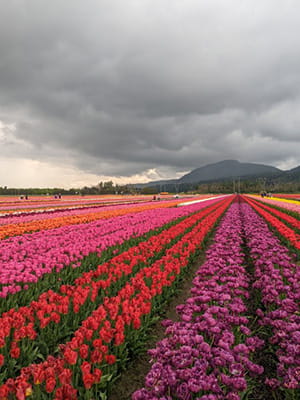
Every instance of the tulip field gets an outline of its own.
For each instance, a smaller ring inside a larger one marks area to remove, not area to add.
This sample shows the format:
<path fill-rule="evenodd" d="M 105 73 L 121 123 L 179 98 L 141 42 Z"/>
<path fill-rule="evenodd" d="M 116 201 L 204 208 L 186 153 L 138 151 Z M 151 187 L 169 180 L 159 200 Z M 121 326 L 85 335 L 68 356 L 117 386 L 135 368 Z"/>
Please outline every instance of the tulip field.
<path fill-rule="evenodd" d="M 57 200 L 38 197 L 23 201 L 13 198 L 2 198 L 0 204 L 0 400 L 48 399 L 63 400 L 73 399 L 108 400 L 120 383 L 120 377 L 126 376 L 128 365 L 139 367 L 138 356 L 144 347 L 148 349 L 148 366 L 136 383 L 126 382 L 132 391 L 124 397 L 120 389 L 118 399 L 147 400 L 242 400 L 283 399 L 300 400 L 300 205 L 299 196 L 264 198 L 252 195 L 199 195 L 192 198 L 177 198 L 170 196 L 159 201 L 146 196 L 71 197 Z M 177 317 L 173 319 L 161 318 L 192 271 L 191 284 L 183 302 L 176 306 Z M 153 347 L 148 348 L 149 337 L 154 334 L 157 324 L 162 324 L 164 331 Z"/>

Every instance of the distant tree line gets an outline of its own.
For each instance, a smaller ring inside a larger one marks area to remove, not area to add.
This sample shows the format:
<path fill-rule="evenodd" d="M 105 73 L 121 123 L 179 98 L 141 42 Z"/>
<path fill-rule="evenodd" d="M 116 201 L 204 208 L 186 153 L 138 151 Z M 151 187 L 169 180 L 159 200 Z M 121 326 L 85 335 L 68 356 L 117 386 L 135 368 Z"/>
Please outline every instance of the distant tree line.
<path fill-rule="evenodd" d="M 204 194 L 207 193 L 231 193 L 235 192 L 246 193 L 258 193 L 262 192 L 281 193 L 300 193 L 300 180 L 292 182 L 284 182 L 272 179 L 273 178 L 256 178 L 254 179 L 239 179 L 223 180 L 212 182 L 207 182 L 195 184 L 193 183 L 167 184 L 148 187 L 144 187 L 141 189 L 141 193 L 153 194 L 161 191 L 162 189 L 171 193 L 192 192 Z"/>
<path fill-rule="evenodd" d="M 172 193 L 180 193 L 184 192 L 199 193 L 203 194 L 208 193 L 231 193 L 235 192 L 248 193 L 258 193 L 262 192 L 281 193 L 300 193 L 300 178 L 290 182 L 281 181 L 283 180 L 270 177 L 264 178 L 239 179 L 221 180 L 213 182 L 193 183 L 178 183 L 148 186 L 134 185 L 130 184 L 126 185 L 122 185 L 114 184 L 113 181 L 100 181 L 96 186 L 85 186 L 82 188 L 73 188 L 69 189 L 57 188 L 16 188 L 0 187 L 0 195 L 11 195 L 15 196 L 28 195 L 55 195 L 59 193 L 62 195 L 81 195 L 122 194 L 126 195 L 133 194 L 156 194 L 165 191 Z"/>
<path fill-rule="evenodd" d="M 90 187 L 86 186 L 80 189 L 79 192 L 84 195 L 85 194 L 136 194 L 136 191 L 134 187 L 130 185 L 122 185 L 114 184 L 113 181 L 106 181 L 104 182 L 100 181 L 97 185 L 93 186 Z"/>
<path fill-rule="evenodd" d="M 85 186 L 82 188 L 73 188 L 69 189 L 57 188 L 9 188 L 6 186 L 0 187 L 0 195 L 9 195 L 13 196 L 30 195 L 48 195 L 53 196 L 59 193 L 62 195 L 82 195 L 95 194 L 93 195 L 102 194 L 134 194 L 137 192 L 133 186 L 129 185 L 122 185 L 114 184 L 111 180 L 106 182 L 101 182 L 94 186 Z"/>
<path fill-rule="evenodd" d="M 77 191 L 78 193 L 78 189 L 71 189 L 67 190 L 62 188 L 8 188 L 7 186 L 1 187 L 0 185 L 0 195 L 4 195 L 19 196 L 27 194 L 36 195 L 54 195 L 59 193 L 64 194 L 76 194 Z"/>

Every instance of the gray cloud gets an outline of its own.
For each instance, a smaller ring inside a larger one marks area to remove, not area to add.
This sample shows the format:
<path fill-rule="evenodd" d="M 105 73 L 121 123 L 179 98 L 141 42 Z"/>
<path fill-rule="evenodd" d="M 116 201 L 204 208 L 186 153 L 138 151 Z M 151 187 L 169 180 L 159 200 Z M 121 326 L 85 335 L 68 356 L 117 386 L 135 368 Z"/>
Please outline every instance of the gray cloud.
<path fill-rule="evenodd" d="M 175 171 L 184 171 L 212 162 L 230 158 L 288 167 L 300 165 L 298 128 L 300 120 L 300 81 L 299 26 L 300 4 L 295 0 L 280 2 L 265 0 L 258 2 L 242 2 L 237 0 L 200 2 L 196 1 L 138 0 L 120 1 L 97 0 L 74 1 L 14 0 L 7 2 L 1 1 L 0 28 L 0 121 L 6 124 L 14 124 L 15 130 L 10 133 L 10 145 L 7 138 L 0 141 L 6 157 L 19 157 L 69 165 L 87 173 L 114 176 L 131 176 L 155 168 L 163 175 L 175 176 Z"/>

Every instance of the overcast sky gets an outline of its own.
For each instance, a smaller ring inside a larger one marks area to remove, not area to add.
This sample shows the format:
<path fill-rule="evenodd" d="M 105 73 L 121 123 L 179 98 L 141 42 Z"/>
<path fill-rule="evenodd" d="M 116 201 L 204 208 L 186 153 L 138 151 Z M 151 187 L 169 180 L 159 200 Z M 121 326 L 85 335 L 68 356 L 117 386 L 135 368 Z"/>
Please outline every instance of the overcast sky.
<path fill-rule="evenodd" d="M 31 186 L 79 187 L 111 179 L 116 183 L 141 182 L 156 179 L 177 177 L 194 168 L 226 159 L 262 163 L 285 169 L 300 166 L 300 1 L 293 0 L 101 0 L 0 0 L 0 186 L 18 187 Z"/>

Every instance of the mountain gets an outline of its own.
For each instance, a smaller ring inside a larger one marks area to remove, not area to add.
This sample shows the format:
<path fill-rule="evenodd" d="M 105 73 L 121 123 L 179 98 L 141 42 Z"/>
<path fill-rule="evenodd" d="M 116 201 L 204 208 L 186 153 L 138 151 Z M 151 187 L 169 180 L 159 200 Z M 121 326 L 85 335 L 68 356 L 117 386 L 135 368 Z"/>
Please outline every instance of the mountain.
<path fill-rule="evenodd" d="M 292 181 L 292 182 L 296 181 L 300 181 L 300 166 L 297 167 L 292 169 L 288 171 L 285 171 L 285 177 L 284 177 L 286 181 Z"/>
<path fill-rule="evenodd" d="M 247 163 L 242 163 L 236 160 L 225 160 L 220 162 L 204 166 L 193 170 L 179 179 L 177 183 L 196 183 L 208 181 L 214 181 L 222 179 L 226 179 L 250 176 L 267 176 L 278 174 L 284 172 L 279 169 L 271 166 L 261 164 Z"/>
<path fill-rule="evenodd" d="M 210 182 L 236 178 L 244 179 L 247 177 L 251 178 L 268 177 L 278 177 L 285 173 L 285 172 L 277 168 L 263 164 L 247 163 L 243 163 L 236 160 L 225 160 L 215 163 L 206 165 L 195 169 L 178 179 L 154 181 L 145 184 L 135 185 L 135 187 L 157 187 L 160 191 L 164 186 L 166 190 L 172 186 L 180 185 L 181 186 L 201 183 L 206 182 Z"/>

